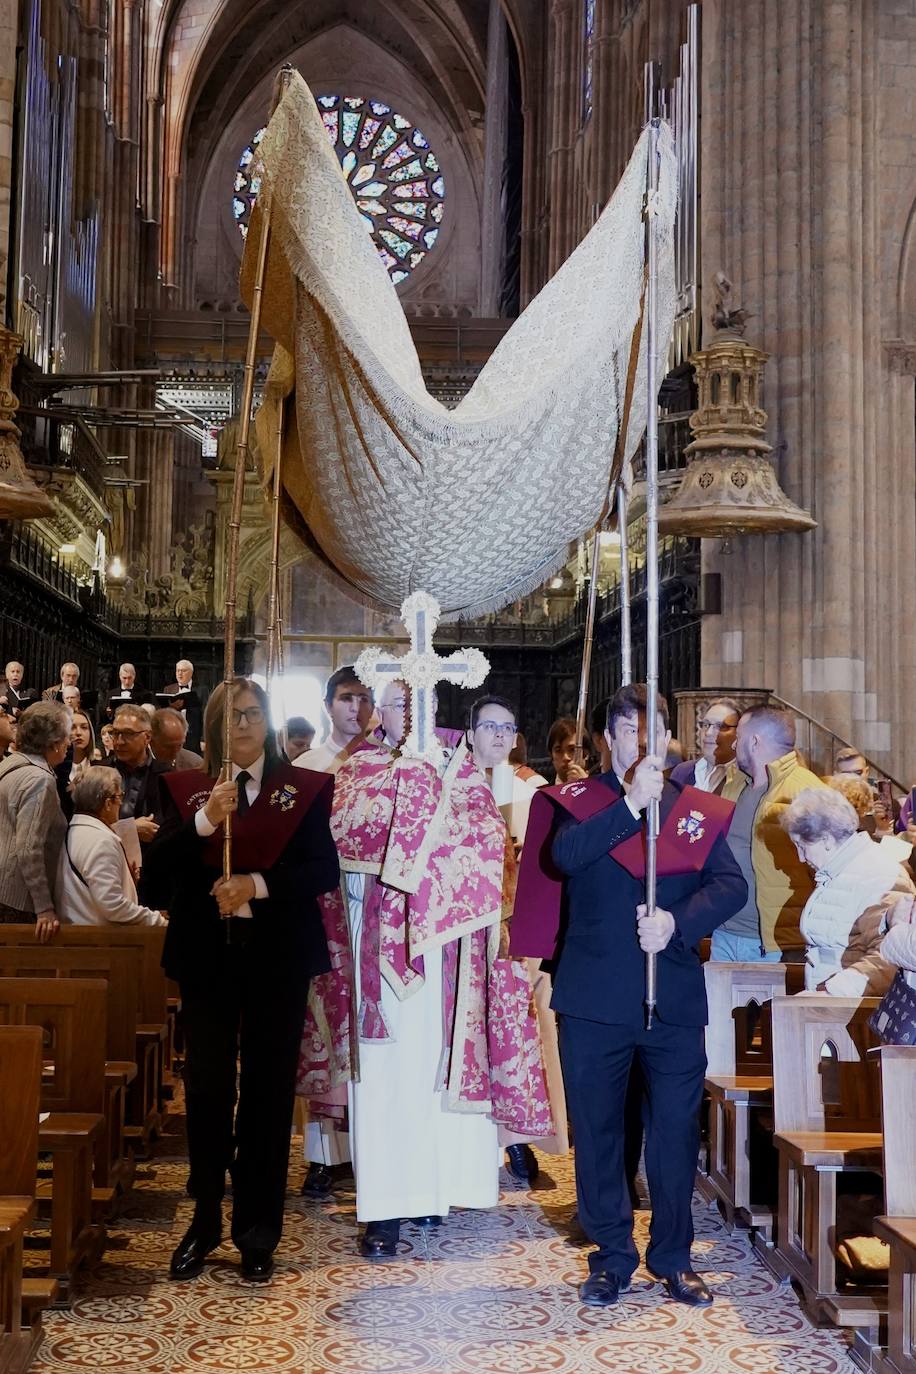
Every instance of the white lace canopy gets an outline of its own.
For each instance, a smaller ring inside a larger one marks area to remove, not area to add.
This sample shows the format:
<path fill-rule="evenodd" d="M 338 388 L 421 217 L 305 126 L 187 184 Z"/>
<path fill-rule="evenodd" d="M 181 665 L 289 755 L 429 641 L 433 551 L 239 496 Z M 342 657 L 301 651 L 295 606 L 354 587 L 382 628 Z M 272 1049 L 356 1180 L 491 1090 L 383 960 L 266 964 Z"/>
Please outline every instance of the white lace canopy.
<path fill-rule="evenodd" d="M 633 331 L 639 317 L 644 271 L 643 209 L 649 136 L 645 131 L 611 200 L 588 235 L 505 335 L 468 393 L 453 411 L 427 393 L 406 317 L 352 197 L 306 83 L 294 73 L 261 141 L 262 193 L 271 203 L 271 235 L 261 325 L 278 341 L 256 430 L 266 478 L 276 456 L 277 408 L 294 395 L 288 408 L 282 477 L 288 518 L 354 594 L 369 604 L 395 609 L 416 589 L 432 593 L 448 617 L 498 609 L 544 582 L 566 559 L 569 545 L 596 522 L 605 500 L 620 418 Z M 659 376 L 663 370 L 675 305 L 673 246 L 676 182 L 672 136 L 663 125 L 657 215 L 659 254 L 657 329 Z M 628 462 L 646 426 L 646 334 L 644 329 L 624 455 Z M 243 293 L 249 304 L 264 216 L 256 205 L 242 264 Z"/>

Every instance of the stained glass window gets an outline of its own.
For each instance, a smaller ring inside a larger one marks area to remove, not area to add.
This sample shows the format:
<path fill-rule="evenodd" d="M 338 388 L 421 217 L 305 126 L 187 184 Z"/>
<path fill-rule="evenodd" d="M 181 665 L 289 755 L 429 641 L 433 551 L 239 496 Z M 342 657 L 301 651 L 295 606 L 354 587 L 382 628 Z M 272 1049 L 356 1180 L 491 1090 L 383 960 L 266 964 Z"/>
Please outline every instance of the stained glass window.
<path fill-rule="evenodd" d="M 380 101 L 351 96 L 323 95 L 316 97 L 319 111 L 359 210 L 372 235 L 380 257 L 395 285 L 405 280 L 437 243 L 445 213 L 446 188 L 440 164 L 423 133 L 410 121 Z M 259 129 L 241 155 L 233 184 L 232 212 L 243 238 L 247 235 L 251 211 L 260 187 L 257 150 L 265 130 Z"/>
<path fill-rule="evenodd" d="M 596 5 L 596 0 L 583 0 L 584 5 L 583 28 L 584 49 L 583 88 L 583 123 L 588 120 L 592 112 L 593 100 L 593 70 L 594 48 Z"/>

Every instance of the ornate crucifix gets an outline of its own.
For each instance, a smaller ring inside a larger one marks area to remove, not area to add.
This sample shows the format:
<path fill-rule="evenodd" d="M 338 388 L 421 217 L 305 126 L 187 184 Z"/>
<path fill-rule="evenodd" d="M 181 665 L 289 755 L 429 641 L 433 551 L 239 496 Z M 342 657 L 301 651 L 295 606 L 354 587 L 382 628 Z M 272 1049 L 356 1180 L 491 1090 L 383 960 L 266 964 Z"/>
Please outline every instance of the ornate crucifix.
<path fill-rule="evenodd" d="M 369 647 L 359 655 L 355 665 L 358 678 L 378 694 L 392 681 L 405 681 L 410 694 L 410 729 L 401 747 L 402 754 L 425 759 L 434 764 L 438 761 L 439 747 L 435 736 L 434 689 L 439 681 L 448 681 L 467 688 L 481 686 L 489 671 L 489 661 L 478 649 L 458 650 L 446 657 L 438 656 L 433 647 L 433 639 L 441 613 L 439 603 L 427 593 L 415 592 L 402 603 L 401 617 L 410 635 L 410 651 L 400 659 L 376 646 Z"/>

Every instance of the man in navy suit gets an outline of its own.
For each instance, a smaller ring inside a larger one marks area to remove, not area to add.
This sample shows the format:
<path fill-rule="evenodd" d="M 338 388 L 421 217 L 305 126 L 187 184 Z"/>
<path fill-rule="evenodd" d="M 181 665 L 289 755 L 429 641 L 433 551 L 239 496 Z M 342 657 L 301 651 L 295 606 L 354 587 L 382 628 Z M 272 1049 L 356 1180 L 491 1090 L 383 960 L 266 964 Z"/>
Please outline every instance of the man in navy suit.
<path fill-rule="evenodd" d="M 565 877 L 568 921 L 555 975 L 552 1007 L 559 1013 L 561 1058 L 574 1134 L 579 1220 L 597 1248 L 589 1257 L 590 1276 L 579 1291 L 583 1304 L 609 1307 L 627 1287 L 638 1262 L 624 1163 L 624 1105 L 631 1062 L 638 1059 L 646 1082 L 646 1165 L 652 1208 L 647 1264 L 675 1300 L 702 1307 L 712 1302 L 710 1291 L 691 1268 L 691 1202 L 699 1145 L 699 1111 L 706 1065 L 704 1029 L 707 1018 L 705 983 L 696 945 L 745 904 L 747 886 L 723 836 L 717 837 L 701 870 L 679 876 L 658 876 L 656 913 L 647 916 L 643 879 L 633 877 L 608 851 L 640 830 L 649 801 L 659 800 L 662 825 L 680 790 L 664 781 L 662 766 L 669 739 L 667 704 L 657 697 L 659 756 L 645 756 L 646 687 L 634 685 L 621 688 L 608 704 L 606 733 L 613 766 L 599 778 L 617 799 L 590 819 L 564 821 L 552 839 L 553 862 Z M 656 1023 L 645 1029 L 645 954 L 658 955 Z"/>

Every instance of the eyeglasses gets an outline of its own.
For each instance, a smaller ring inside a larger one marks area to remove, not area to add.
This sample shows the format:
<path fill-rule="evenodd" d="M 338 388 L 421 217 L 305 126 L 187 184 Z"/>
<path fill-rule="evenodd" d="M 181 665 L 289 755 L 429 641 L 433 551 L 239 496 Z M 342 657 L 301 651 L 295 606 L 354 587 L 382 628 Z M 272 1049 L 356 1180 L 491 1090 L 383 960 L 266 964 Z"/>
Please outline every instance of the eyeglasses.
<path fill-rule="evenodd" d="M 143 730 L 133 730 L 111 727 L 107 732 L 112 739 L 132 739 L 150 732 Z"/>
<path fill-rule="evenodd" d="M 491 737 L 504 734 L 514 734 L 517 730 L 517 726 L 512 722 L 507 723 L 491 721 L 478 722 L 476 729 L 483 730 Z"/>
<path fill-rule="evenodd" d="M 727 722 L 717 722 L 706 719 L 699 720 L 699 728 L 703 731 L 709 731 L 717 734 L 724 730 L 734 730 L 736 726 Z"/>
<path fill-rule="evenodd" d="M 243 721 L 251 725 L 257 725 L 263 723 L 265 716 L 264 711 L 259 707 L 251 707 L 253 708 L 237 709 L 233 709 L 233 722 L 235 726 L 241 725 Z"/>

